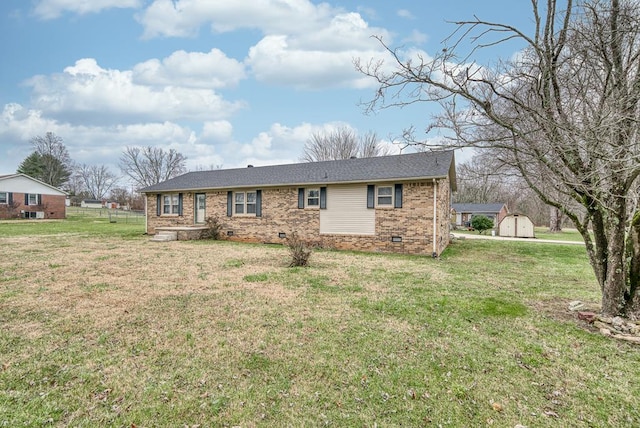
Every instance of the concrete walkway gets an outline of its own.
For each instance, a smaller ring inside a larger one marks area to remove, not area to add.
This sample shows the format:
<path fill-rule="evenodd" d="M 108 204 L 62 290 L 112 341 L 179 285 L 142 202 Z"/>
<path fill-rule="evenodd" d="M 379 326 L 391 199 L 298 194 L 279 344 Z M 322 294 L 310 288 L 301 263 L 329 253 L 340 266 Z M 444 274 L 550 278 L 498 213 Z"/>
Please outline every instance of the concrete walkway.
<path fill-rule="evenodd" d="M 463 234 L 453 232 L 455 233 L 451 233 L 454 239 L 479 239 L 492 240 L 511 241 L 515 241 L 537 243 L 565 244 L 574 245 L 585 245 L 583 241 L 567 241 L 555 240 L 532 238 L 523 238 L 507 237 L 495 236 L 480 234 Z"/>

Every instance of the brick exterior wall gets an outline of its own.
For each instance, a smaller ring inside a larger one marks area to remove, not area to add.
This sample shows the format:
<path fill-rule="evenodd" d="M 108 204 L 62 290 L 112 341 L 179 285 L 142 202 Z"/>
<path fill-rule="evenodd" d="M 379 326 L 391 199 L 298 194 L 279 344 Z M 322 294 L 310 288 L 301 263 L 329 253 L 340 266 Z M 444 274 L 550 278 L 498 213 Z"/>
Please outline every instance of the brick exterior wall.
<path fill-rule="evenodd" d="M 51 195 L 41 194 L 41 205 L 24 205 L 25 194 L 21 193 L 13 192 L 12 196 L 13 200 L 13 204 L 0 204 L 0 218 L 4 219 L 11 218 L 21 218 L 21 211 L 32 212 L 44 212 L 45 219 L 62 219 L 66 218 L 66 197 L 62 195 Z"/>
<path fill-rule="evenodd" d="M 298 187 L 262 188 L 262 217 L 236 215 L 227 217 L 227 190 L 206 192 L 206 208 L 207 216 L 217 216 L 223 224 L 222 239 L 246 242 L 273 243 L 284 243 L 284 239 L 279 238 L 279 233 L 289 234 L 295 231 L 302 238 L 327 248 L 362 251 L 432 255 L 433 249 L 433 215 L 434 187 L 431 181 L 403 183 L 403 208 L 375 208 L 375 235 L 338 235 L 320 234 L 320 210 L 316 208 L 298 209 Z M 165 215 L 157 216 L 157 194 L 147 194 L 147 234 L 154 234 L 157 227 L 185 226 L 194 225 L 194 205 L 195 193 L 184 193 L 183 194 L 183 215 Z M 445 249 L 449 242 L 450 204 L 450 187 L 448 179 L 437 180 L 437 215 L 436 250 L 437 256 Z M 392 242 L 392 237 L 401 237 L 401 242 Z"/>

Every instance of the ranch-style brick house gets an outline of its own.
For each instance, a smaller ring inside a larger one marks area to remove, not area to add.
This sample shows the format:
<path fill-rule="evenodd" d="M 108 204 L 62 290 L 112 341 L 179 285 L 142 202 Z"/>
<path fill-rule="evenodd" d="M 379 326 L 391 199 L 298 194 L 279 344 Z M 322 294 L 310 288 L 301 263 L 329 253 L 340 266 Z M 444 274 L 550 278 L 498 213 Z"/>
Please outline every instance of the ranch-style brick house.
<path fill-rule="evenodd" d="M 45 183 L 31 177 L 25 174 L 17 173 L 16 174 L 0 175 L 0 219 L 18 218 L 37 219 L 64 219 L 66 216 L 66 203 L 67 193 Z"/>
<path fill-rule="evenodd" d="M 247 242 L 282 243 L 288 234 L 295 232 L 302 238 L 324 247 L 375 252 L 391 252 L 439 256 L 449 243 L 450 227 L 451 192 L 456 188 L 454 151 L 444 151 L 305 163 L 192 172 L 140 190 L 146 198 L 146 230 L 149 235 L 172 229 L 180 240 L 193 238 L 208 217 L 216 216 L 223 225 L 222 239 Z"/>

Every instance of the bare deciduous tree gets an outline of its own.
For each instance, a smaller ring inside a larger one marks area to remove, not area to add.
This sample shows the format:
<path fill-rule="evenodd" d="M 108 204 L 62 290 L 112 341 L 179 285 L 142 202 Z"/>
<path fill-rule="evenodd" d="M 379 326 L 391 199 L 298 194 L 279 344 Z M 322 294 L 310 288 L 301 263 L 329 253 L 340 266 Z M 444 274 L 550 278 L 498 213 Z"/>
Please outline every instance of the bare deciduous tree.
<path fill-rule="evenodd" d="M 186 157 L 172 148 L 166 151 L 161 148 L 148 146 L 143 148 L 137 147 L 127 147 L 120 158 L 119 165 L 123 173 L 129 177 L 137 188 L 141 188 L 162 182 L 186 172 Z"/>
<path fill-rule="evenodd" d="M 505 202 L 511 212 L 525 214 L 537 225 L 549 225 L 550 232 L 560 232 L 564 218 L 557 208 L 547 206 L 520 176 L 509 167 L 496 158 L 490 150 L 483 150 L 483 153 L 476 155 L 468 161 L 457 165 L 456 177 L 457 181 L 457 190 L 453 195 L 453 201 L 457 203 L 488 203 Z M 569 199 L 566 204 L 572 203 Z"/>
<path fill-rule="evenodd" d="M 111 190 L 109 196 L 109 200 L 114 201 L 119 203 L 123 208 L 133 210 L 140 210 L 144 209 L 144 199 L 141 194 L 133 192 L 128 189 L 120 187 L 116 187 Z"/>
<path fill-rule="evenodd" d="M 77 168 L 76 173 L 83 184 L 84 190 L 89 194 L 91 198 L 99 200 L 104 199 L 112 188 L 118 183 L 118 177 L 113 173 L 104 165 L 99 166 L 82 164 Z"/>
<path fill-rule="evenodd" d="M 347 127 L 339 127 L 332 131 L 328 132 L 317 132 L 313 134 L 310 139 L 306 142 L 301 160 L 307 162 L 348 159 L 354 157 L 364 158 L 368 157 L 383 156 L 389 154 L 389 150 L 383 146 L 375 133 L 370 132 L 361 137 L 352 129 Z"/>
<path fill-rule="evenodd" d="M 491 147 L 502 162 L 516 170 L 545 203 L 556 208 L 572 221 L 584 239 L 588 255 L 602 293 L 602 313 L 640 318 L 640 214 L 637 210 L 640 167 L 640 2 L 634 0 L 532 1 L 533 32 L 529 34 L 513 26 L 476 19 L 458 22 L 458 30 L 435 57 L 419 56 L 404 59 L 400 51 L 387 48 L 394 61 L 390 72 L 379 62 L 356 64 L 362 72 L 377 79 L 379 87 L 369 108 L 387 107 L 424 101 L 438 102 L 444 108 L 427 129 L 441 128 L 452 130 L 451 146 Z M 477 53 L 508 41 L 517 41 L 524 46 L 517 57 L 486 67 L 472 61 Z M 581 209 L 575 209 L 563 201 L 571 198 Z M 488 127 L 499 132 L 484 132 Z"/>
<path fill-rule="evenodd" d="M 504 184 L 505 180 L 504 176 L 500 173 L 500 168 L 492 162 L 492 159 L 486 156 L 477 155 L 468 161 L 457 166 L 456 176 L 457 182 L 457 191 L 453 196 L 455 202 L 460 203 L 483 203 L 506 202 L 508 197 Z"/>

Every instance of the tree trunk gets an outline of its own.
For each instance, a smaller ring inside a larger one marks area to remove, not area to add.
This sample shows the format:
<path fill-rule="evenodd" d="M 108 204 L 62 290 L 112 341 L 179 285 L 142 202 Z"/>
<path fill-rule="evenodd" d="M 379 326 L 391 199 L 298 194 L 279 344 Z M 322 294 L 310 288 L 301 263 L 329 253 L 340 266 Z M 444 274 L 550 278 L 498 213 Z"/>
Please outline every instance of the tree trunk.
<path fill-rule="evenodd" d="M 612 208 L 605 216 L 599 211 L 600 216 L 593 216 L 593 234 L 599 247 L 597 259 L 604 261 L 599 270 L 594 268 L 596 275 L 600 272 L 600 279 L 602 290 L 602 302 L 601 313 L 606 316 L 626 316 L 634 319 L 638 314 L 634 313 L 638 306 L 635 298 L 638 269 L 639 246 L 638 242 L 638 216 L 634 217 L 630 223 L 627 219 L 627 201 L 622 197 L 613 196 L 606 204 Z"/>
<path fill-rule="evenodd" d="M 625 310 L 625 314 L 628 318 L 636 320 L 640 319 L 640 295 L 637 291 L 640 284 L 640 211 L 635 213 L 630 225 L 626 249 L 626 259 L 629 260 L 628 277 L 628 292 Z"/>
<path fill-rule="evenodd" d="M 549 231 L 553 233 L 562 232 L 562 212 L 556 207 L 550 206 L 550 222 Z"/>
<path fill-rule="evenodd" d="M 625 266 L 624 259 L 625 254 L 624 247 L 624 235 L 622 235 L 619 240 L 610 241 L 607 260 L 605 278 L 602 290 L 602 304 L 601 311 L 604 316 L 617 316 L 623 314 L 626 304 L 625 298 L 626 284 Z"/>

